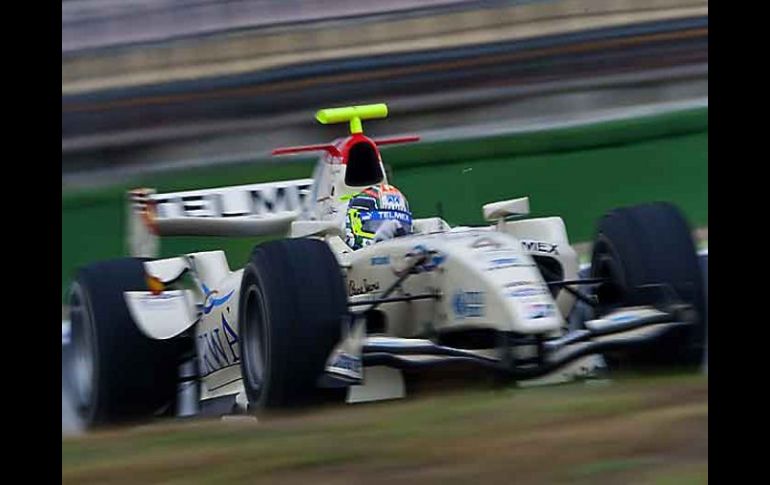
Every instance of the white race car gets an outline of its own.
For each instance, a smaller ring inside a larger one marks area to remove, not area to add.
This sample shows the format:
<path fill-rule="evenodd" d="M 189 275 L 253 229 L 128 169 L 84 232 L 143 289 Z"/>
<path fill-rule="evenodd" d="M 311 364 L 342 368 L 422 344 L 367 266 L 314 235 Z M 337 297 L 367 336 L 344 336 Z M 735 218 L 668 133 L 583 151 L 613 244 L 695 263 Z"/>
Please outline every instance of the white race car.
<path fill-rule="evenodd" d="M 69 295 L 72 353 L 69 363 L 76 406 L 87 426 L 180 412 L 178 386 L 195 389 L 194 408 L 183 413 L 224 413 L 295 406 L 335 397 L 355 402 L 404 396 L 403 370 L 461 363 L 476 365 L 516 381 L 561 380 L 588 377 L 608 367 L 630 364 L 700 364 L 706 335 L 706 303 L 699 264 L 688 225 L 677 209 L 663 202 L 613 210 L 599 221 L 589 277 L 579 278 L 579 262 L 560 217 L 528 218 L 528 197 L 486 204 L 482 210 L 489 227 L 451 227 L 439 217 L 413 220 L 413 232 L 354 250 L 344 241 L 346 201 L 366 187 L 388 182 L 378 148 L 386 144 L 416 141 L 417 137 L 373 139 L 362 134 L 361 120 L 386 117 L 388 108 L 382 104 L 320 110 L 316 118 L 323 123 L 350 122 L 351 135 L 332 143 L 275 150 L 275 154 L 322 151 L 313 178 L 163 194 L 145 188 L 129 192 L 129 258 L 94 263 L 78 270 Z M 180 235 L 254 236 L 281 235 L 285 238 L 257 245 L 242 269 L 232 270 L 223 251 L 198 252 L 157 260 L 159 237 Z"/>

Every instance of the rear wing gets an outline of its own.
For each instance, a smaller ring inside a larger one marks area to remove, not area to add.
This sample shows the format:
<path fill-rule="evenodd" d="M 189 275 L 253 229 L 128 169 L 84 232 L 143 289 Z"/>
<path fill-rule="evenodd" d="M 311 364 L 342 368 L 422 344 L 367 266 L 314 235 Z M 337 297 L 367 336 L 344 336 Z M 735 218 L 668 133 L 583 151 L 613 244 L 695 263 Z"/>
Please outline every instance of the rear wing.
<path fill-rule="evenodd" d="M 249 236 L 282 235 L 288 233 L 292 222 L 305 211 L 314 179 L 299 179 L 284 181 L 159 194 L 153 189 L 135 189 L 128 192 L 128 210 L 127 249 L 130 255 L 138 257 L 156 257 L 159 253 L 159 237 L 164 236 Z"/>
<path fill-rule="evenodd" d="M 362 120 L 385 118 L 388 114 L 388 109 L 385 103 L 334 108 L 321 109 L 316 114 L 316 120 L 323 124 L 332 124 L 349 122 L 350 135 L 363 135 Z M 286 147 L 273 150 L 272 155 L 282 155 L 316 151 L 325 151 L 335 158 L 343 155 L 338 145 L 333 144 L 321 144 Z M 419 136 L 410 135 L 405 136 L 369 139 L 377 146 L 415 142 L 420 140 Z"/>

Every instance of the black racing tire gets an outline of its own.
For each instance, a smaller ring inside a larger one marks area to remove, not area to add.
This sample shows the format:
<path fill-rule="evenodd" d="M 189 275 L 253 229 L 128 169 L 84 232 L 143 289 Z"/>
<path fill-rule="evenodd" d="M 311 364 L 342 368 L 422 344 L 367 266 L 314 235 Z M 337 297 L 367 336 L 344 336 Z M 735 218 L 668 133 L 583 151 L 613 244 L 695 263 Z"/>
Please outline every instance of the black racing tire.
<path fill-rule="evenodd" d="M 322 374 L 326 361 L 334 346 L 341 340 L 342 320 L 347 310 L 347 298 L 342 271 L 333 253 L 325 242 L 313 239 L 288 239 L 269 242 L 255 247 L 244 270 L 239 301 L 239 334 L 242 376 L 251 411 L 296 407 L 321 402 L 329 397 L 339 398 L 343 391 L 319 389 L 316 382 Z"/>
<path fill-rule="evenodd" d="M 646 305 L 664 303 L 661 291 L 639 288 L 643 285 L 656 284 L 669 284 L 679 301 L 691 305 L 697 314 L 697 322 L 692 326 L 673 330 L 655 342 L 630 351 L 614 352 L 606 355 L 610 367 L 663 366 L 695 366 L 702 362 L 705 345 L 707 318 L 707 304 L 703 279 L 695 245 L 686 219 L 673 204 L 659 202 L 612 210 L 600 220 L 594 242 L 590 276 L 608 279 L 597 288 L 600 315 L 620 306 Z"/>
<path fill-rule="evenodd" d="M 83 425 L 88 428 L 146 419 L 174 401 L 176 392 L 177 368 L 181 345 L 178 340 L 153 340 L 142 333 L 131 317 L 124 299 L 123 291 L 139 291 L 147 289 L 142 258 L 124 258 L 91 264 L 79 270 L 71 287 L 69 298 L 71 330 L 71 355 L 68 361 L 73 404 Z"/>

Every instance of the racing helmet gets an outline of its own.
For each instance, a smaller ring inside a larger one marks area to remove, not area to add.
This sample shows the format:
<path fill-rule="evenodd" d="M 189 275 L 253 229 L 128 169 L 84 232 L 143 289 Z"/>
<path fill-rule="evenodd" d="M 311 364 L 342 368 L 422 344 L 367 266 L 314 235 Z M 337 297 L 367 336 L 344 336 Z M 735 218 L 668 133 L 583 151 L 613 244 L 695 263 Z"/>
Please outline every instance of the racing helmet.
<path fill-rule="evenodd" d="M 348 203 L 345 222 L 345 241 L 352 249 L 356 250 L 369 245 L 373 243 L 378 230 L 386 221 L 395 220 L 400 224 L 395 236 L 405 235 L 412 232 L 412 218 L 406 198 L 396 187 L 383 183 L 368 188 L 352 196 Z"/>

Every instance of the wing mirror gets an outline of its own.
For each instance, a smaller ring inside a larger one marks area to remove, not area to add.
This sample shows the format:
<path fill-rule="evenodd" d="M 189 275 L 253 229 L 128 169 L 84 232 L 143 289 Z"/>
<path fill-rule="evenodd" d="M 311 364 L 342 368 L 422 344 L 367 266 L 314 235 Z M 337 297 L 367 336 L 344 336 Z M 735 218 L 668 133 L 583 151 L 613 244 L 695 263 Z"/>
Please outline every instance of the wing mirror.
<path fill-rule="evenodd" d="M 512 217 L 528 215 L 530 211 L 529 206 L 529 201 L 528 197 L 519 198 L 485 204 L 483 207 L 483 215 L 486 221 L 497 221 L 506 219 Z"/>

